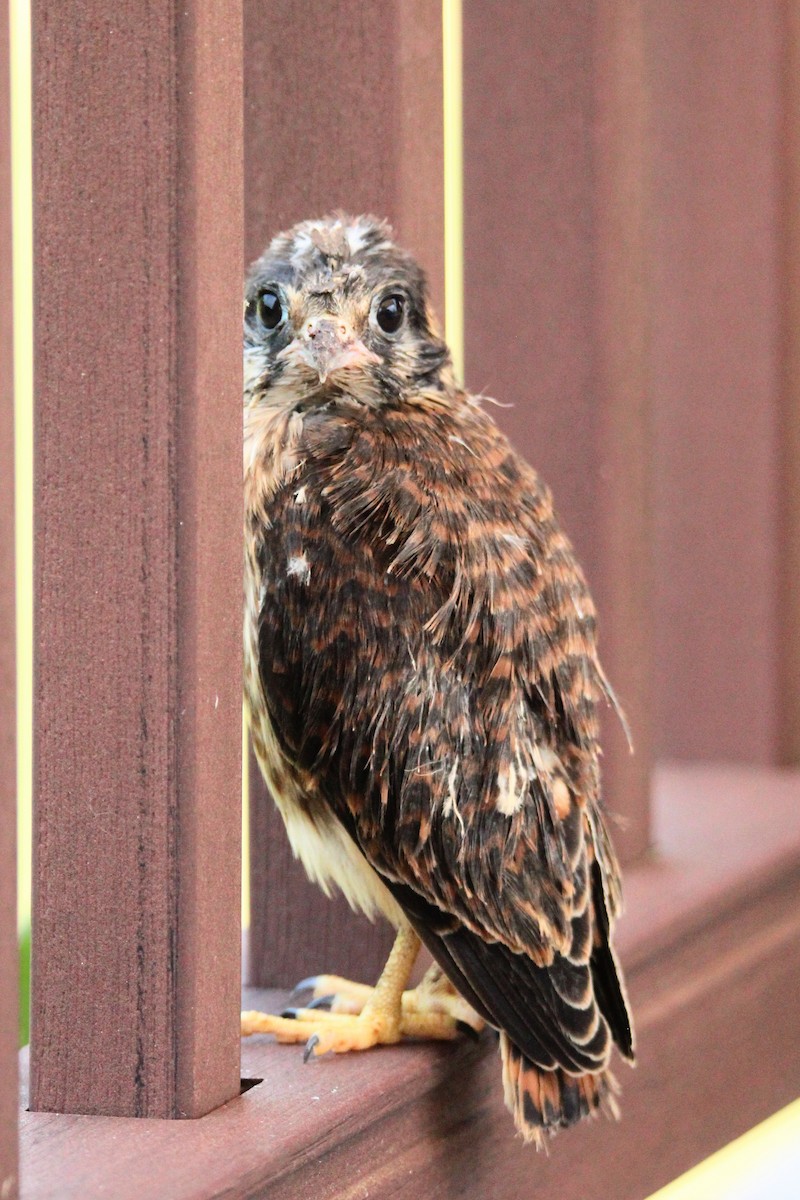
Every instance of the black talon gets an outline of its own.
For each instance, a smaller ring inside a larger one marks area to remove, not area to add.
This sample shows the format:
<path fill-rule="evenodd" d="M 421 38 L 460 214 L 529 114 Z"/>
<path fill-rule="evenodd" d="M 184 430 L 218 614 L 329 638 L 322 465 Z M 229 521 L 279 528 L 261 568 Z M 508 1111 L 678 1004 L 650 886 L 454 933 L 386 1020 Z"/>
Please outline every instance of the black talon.
<path fill-rule="evenodd" d="M 308 977 L 298 982 L 292 990 L 290 998 L 294 998 L 304 992 L 309 991 L 313 991 L 317 984 L 318 976 L 314 976 L 312 977 Z"/>
<path fill-rule="evenodd" d="M 472 1026 L 467 1022 L 460 1020 L 456 1020 L 456 1028 L 462 1033 L 466 1035 L 475 1041 L 480 1041 L 480 1033 Z"/>
<path fill-rule="evenodd" d="M 315 987 L 319 976 L 313 976 L 305 978 L 297 983 L 294 988 L 293 991 L 311 990 Z"/>
<path fill-rule="evenodd" d="M 288 1007 L 282 1011 L 280 1015 L 282 1018 L 289 1019 L 297 1019 L 300 1010 L 295 1007 Z"/>
<path fill-rule="evenodd" d="M 306 1044 L 303 1055 L 303 1059 L 304 1063 L 307 1063 L 312 1055 L 314 1050 L 320 1039 L 317 1034 L 313 1034 Z"/>
<path fill-rule="evenodd" d="M 304 1006 L 309 1009 L 323 1009 L 330 1010 L 335 999 L 335 994 L 329 994 L 313 999 Z"/>

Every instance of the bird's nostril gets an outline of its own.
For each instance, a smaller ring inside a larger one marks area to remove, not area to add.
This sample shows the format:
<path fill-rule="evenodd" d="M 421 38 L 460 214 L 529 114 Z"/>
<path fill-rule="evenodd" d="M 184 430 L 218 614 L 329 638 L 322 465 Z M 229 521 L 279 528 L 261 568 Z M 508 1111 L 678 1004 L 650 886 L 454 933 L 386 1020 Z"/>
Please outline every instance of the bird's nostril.
<path fill-rule="evenodd" d="M 337 339 L 343 343 L 350 335 L 350 329 L 346 323 L 323 319 L 311 319 L 306 326 L 306 338 L 312 341 L 319 338 L 322 343 L 332 339 Z"/>

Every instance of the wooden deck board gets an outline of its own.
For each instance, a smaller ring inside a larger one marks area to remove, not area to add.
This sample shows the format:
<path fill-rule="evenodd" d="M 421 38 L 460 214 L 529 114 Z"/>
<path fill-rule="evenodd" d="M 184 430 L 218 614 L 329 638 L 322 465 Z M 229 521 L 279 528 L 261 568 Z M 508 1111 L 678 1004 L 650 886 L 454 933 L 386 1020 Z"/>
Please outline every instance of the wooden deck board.
<path fill-rule="evenodd" d="M 800 1013 L 795 1002 L 800 973 L 800 773 L 695 768 L 662 771 L 657 789 L 658 826 L 662 837 L 659 858 L 627 873 L 630 914 L 620 940 L 638 1024 L 640 1063 L 633 1073 L 620 1065 L 623 1118 L 618 1125 L 602 1122 L 559 1136 L 548 1156 L 537 1155 L 518 1141 L 503 1105 L 494 1037 L 447 1046 L 404 1046 L 303 1065 L 299 1050 L 260 1037 L 243 1043 L 242 1076 L 269 1080 L 200 1120 L 179 1122 L 21 1113 L 23 1198 L 161 1197 L 183 1200 L 211 1197 L 331 1198 L 483 1196 L 569 1200 L 605 1192 L 623 1200 L 650 1192 L 793 1098 L 800 1088 Z M 244 1002 L 280 1006 L 285 994 L 248 992 Z M 691 1120 L 695 1106 L 707 1115 L 703 1123 Z"/>

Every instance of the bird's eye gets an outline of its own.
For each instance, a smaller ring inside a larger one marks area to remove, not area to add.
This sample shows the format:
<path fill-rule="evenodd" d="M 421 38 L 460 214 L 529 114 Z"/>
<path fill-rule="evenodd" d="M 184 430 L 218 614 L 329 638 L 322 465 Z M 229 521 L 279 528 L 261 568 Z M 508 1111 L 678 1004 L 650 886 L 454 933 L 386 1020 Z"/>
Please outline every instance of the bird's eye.
<path fill-rule="evenodd" d="M 259 294 L 257 305 L 258 316 L 265 329 L 274 330 L 279 326 L 284 317 L 283 305 L 279 296 L 272 289 L 268 289 Z"/>
<path fill-rule="evenodd" d="M 405 306 L 405 298 L 400 294 L 394 293 L 385 297 L 380 301 L 376 313 L 376 320 L 383 333 L 392 334 L 398 331 L 403 322 Z"/>

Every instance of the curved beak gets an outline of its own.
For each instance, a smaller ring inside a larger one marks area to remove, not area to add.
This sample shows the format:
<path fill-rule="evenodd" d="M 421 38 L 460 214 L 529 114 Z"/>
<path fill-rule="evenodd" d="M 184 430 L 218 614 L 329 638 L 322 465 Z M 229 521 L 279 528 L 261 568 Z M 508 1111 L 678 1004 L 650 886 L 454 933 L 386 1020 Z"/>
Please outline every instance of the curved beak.
<path fill-rule="evenodd" d="M 347 323 L 340 318 L 331 316 L 323 316 L 308 321 L 299 339 L 300 347 L 300 357 L 317 373 L 321 385 L 336 371 L 355 366 L 361 366 L 379 361 L 377 355 L 368 350 L 360 338 L 356 337 Z"/>

